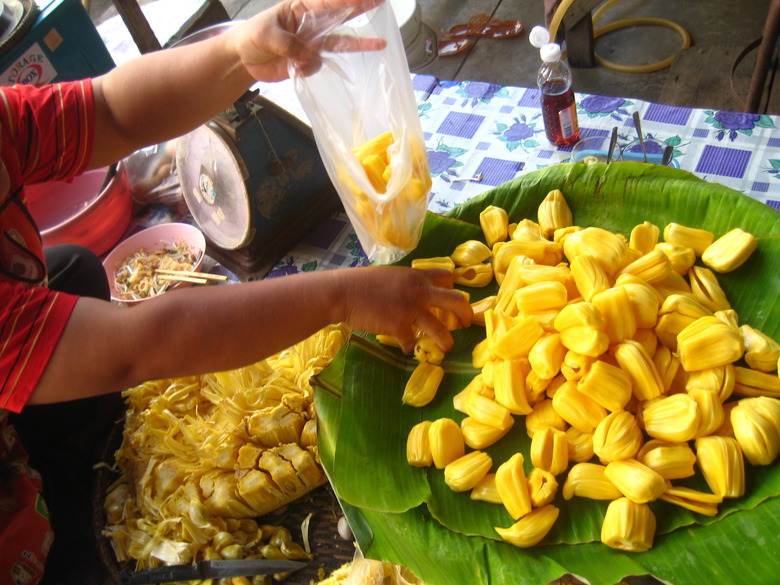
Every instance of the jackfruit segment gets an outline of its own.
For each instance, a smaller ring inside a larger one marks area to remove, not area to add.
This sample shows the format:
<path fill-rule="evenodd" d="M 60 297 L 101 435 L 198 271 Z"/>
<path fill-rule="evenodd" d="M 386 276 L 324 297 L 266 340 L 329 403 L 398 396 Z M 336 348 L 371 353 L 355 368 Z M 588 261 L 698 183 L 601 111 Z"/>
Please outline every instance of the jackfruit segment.
<path fill-rule="evenodd" d="M 605 475 L 606 466 L 589 462 L 578 462 L 570 469 L 563 486 L 562 495 L 567 501 L 575 496 L 598 500 L 612 500 L 622 497 L 622 493 Z"/>
<path fill-rule="evenodd" d="M 480 224 L 488 247 L 492 249 L 495 243 L 507 241 L 508 236 L 508 229 L 509 223 L 506 211 L 499 207 L 493 206 L 488 206 L 480 213 L 479 218 Z"/>
<path fill-rule="evenodd" d="M 550 503 L 541 507 L 536 508 L 521 518 L 509 528 L 496 527 L 496 530 L 503 540 L 520 548 L 529 548 L 539 543 L 548 533 L 557 519 L 559 514 L 559 509 Z"/>
<path fill-rule="evenodd" d="M 461 457 L 465 455 L 465 444 L 460 426 L 453 420 L 449 418 L 441 418 L 432 422 L 428 430 L 429 442 L 433 464 L 438 469 L 443 469 L 449 464 Z"/>
<path fill-rule="evenodd" d="M 539 224 L 545 236 L 549 238 L 553 236 L 554 232 L 558 229 L 563 229 L 573 226 L 573 221 L 572 212 L 568 205 L 563 194 L 560 190 L 557 189 L 550 192 L 541 203 L 538 210 L 538 214 Z"/>
<path fill-rule="evenodd" d="M 643 552 L 652 548 L 656 525 L 655 515 L 647 504 L 633 501 L 628 498 L 619 498 L 609 503 L 602 526 L 601 541 L 611 548 L 631 552 Z"/>
<path fill-rule="evenodd" d="M 757 246 L 756 238 L 751 234 L 739 228 L 735 228 L 717 239 L 704 250 L 701 257 L 702 262 L 717 272 L 731 272 L 743 264 L 755 250 Z"/>
<path fill-rule="evenodd" d="M 496 487 L 496 473 L 488 473 L 470 490 L 470 499 L 495 504 L 502 504 L 501 498 Z"/>
<path fill-rule="evenodd" d="M 407 460 L 410 465 L 417 467 L 426 467 L 433 464 L 433 459 L 430 445 L 429 432 L 431 421 L 422 421 L 414 426 L 408 434 L 406 452 Z"/>
<path fill-rule="evenodd" d="M 444 371 L 442 367 L 433 363 L 426 361 L 421 361 L 414 370 L 407 383 L 402 396 L 402 402 L 410 406 L 421 407 L 430 403 L 435 397 L 439 386 L 444 376 Z"/>
<path fill-rule="evenodd" d="M 444 476 L 445 482 L 453 491 L 460 492 L 468 491 L 476 487 L 479 483 L 488 473 L 492 465 L 492 459 L 488 454 L 482 451 L 476 450 L 468 453 L 451 462 L 444 467 Z"/>
<path fill-rule="evenodd" d="M 516 453 L 508 460 L 500 464 L 496 471 L 496 486 L 503 505 L 513 519 L 518 520 L 532 511 L 532 505 L 524 468 L 524 456 L 520 453 Z"/>
<path fill-rule="evenodd" d="M 699 229 L 679 224 L 673 222 L 664 227 L 663 236 L 664 241 L 675 245 L 684 246 L 692 249 L 696 255 L 700 257 L 704 252 L 713 242 L 715 238 L 714 234 L 706 230 Z"/>
<path fill-rule="evenodd" d="M 629 240 L 629 248 L 638 251 L 641 255 L 645 255 L 654 249 L 659 242 L 660 230 L 656 225 L 648 221 L 644 221 L 643 223 L 636 226 L 632 229 Z"/>

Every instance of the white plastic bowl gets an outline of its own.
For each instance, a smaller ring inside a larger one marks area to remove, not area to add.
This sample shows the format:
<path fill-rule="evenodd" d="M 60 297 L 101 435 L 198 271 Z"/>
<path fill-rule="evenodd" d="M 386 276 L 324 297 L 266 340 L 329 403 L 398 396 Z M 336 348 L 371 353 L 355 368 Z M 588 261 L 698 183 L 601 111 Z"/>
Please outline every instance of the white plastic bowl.
<path fill-rule="evenodd" d="M 128 257 L 143 249 L 148 252 L 153 252 L 167 246 L 174 245 L 181 241 L 187 242 L 191 248 L 200 251 L 193 270 L 197 271 L 202 267 L 206 246 L 205 236 L 197 227 L 182 223 L 166 223 L 147 228 L 132 235 L 118 244 L 105 258 L 103 264 L 108 278 L 112 300 L 129 305 L 134 305 L 154 297 L 136 300 L 127 300 L 119 298 L 115 286 L 115 275 L 117 270 Z M 179 282 L 171 285 L 167 290 L 187 285 L 186 282 Z"/>

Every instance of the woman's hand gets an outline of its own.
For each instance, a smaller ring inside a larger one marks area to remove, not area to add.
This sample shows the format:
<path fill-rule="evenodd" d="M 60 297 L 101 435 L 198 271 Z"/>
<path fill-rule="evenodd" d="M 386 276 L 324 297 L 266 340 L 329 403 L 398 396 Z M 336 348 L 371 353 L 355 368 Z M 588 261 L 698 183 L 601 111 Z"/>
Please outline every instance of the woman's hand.
<path fill-rule="evenodd" d="M 318 52 L 334 41 L 332 37 L 326 40 L 297 35 L 306 13 L 312 11 L 325 18 L 344 21 L 376 7 L 385 0 L 286 0 L 257 15 L 230 32 L 234 49 L 247 72 L 253 79 L 270 82 L 288 78 L 288 61 L 292 59 L 301 70 L 312 72 L 318 67 Z M 382 50 L 386 45 L 385 39 L 344 36 L 337 39 L 339 51 L 361 51 Z"/>
<path fill-rule="evenodd" d="M 301 71 L 312 72 L 319 67 L 319 51 L 324 48 L 333 49 L 330 43 L 337 43 L 339 51 L 379 50 L 386 45 L 385 39 L 330 35 L 325 38 L 309 38 L 296 32 L 308 11 L 318 11 L 317 17 L 344 19 L 374 7 L 383 0 L 284 0 L 223 34 L 200 42 L 145 54 L 111 70 L 93 81 L 95 112 L 95 145 L 90 161 L 90 168 L 98 168 L 124 158 L 136 149 L 183 135 L 216 115 L 234 102 L 257 80 L 271 82 L 289 78 L 288 63 L 292 59 Z"/>
<path fill-rule="evenodd" d="M 343 279 L 344 293 L 343 299 L 344 321 L 355 330 L 370 333 L 383 333 L 397 338 L 404 352 L 409 353 L 414 349 L 417 329 L 432 338 L 443 351 L 448 351 L 453 347 L 454 341 L 448 328 L 432 311 L 438 309 L 449 311 L 455 314 L 462 326 L 469 326 L 474 315 L 467 298 L 453 288 L 452 274 L 442 269 L 415 269 L 400 267 L 369 267 L 340 270 L 333 272 Z"/>

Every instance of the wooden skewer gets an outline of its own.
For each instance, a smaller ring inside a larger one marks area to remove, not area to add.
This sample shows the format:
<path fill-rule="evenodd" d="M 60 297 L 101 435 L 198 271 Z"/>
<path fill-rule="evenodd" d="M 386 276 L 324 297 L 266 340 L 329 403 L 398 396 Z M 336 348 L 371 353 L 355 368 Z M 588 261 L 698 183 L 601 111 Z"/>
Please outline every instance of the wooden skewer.
<path fill-rule="evenodd" d="M 228 277 L 224 275 L 212 274 L 199 272 L 179 270 L 161 269 L 157 269 L 154 271 L 162 276 L 168 275 L 171 276 L 182 276 L 203 279 L 224 281 L 228 280 Z"/>
<path fill-rule="evenodd" d="M 160 280 L 169 281 L 179 281 L 192 283 L 199 284 L 207 284 L 209 281 L 205 278 L 200 278 L 183 275 L 176 275 L 160 274 L 159 277 Z"/>
<path fill-rule="evenodd" d="M 481 182 L 483 177 L 482 173 L 479 173 L 471 177 L 455 178 L 451 179 L 450 182 L 468 181 Z"/>

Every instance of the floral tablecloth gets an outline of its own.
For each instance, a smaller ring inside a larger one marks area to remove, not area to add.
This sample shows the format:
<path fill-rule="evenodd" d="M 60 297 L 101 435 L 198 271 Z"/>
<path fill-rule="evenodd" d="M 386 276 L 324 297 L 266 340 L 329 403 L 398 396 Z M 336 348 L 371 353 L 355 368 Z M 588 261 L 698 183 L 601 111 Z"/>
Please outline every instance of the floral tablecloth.
<path fill-rule="evenodd" d="M 570 160 L 572 147 L 556 148 L 547 141 L 542 123 L 538 89 L 501 86 L 483 82 L 440 81 L 428 75 L 413 75 L 413 85 L 426 142 L 433 183 L 429 205 L 429 211 L 444 213 L 452 207 L 522 174 L 553 164 Z M 674 164 L 705 180 L 723 184 L 780 210 L 780 116 L 761 115 L 671 106 L 627 98 L 577 94 L 578 114 L 581 136 L 609 135 L 613 126 L 618 128 L 618 145 L 623 146 L 638 138 L 632 117 L 634 110 L 640 113 L 644 136 L 674 147 Z M 340 214 L 325 221 L 279 262 L 269 275 L 355 265 L 367 262 L 345 214 Z"/>

